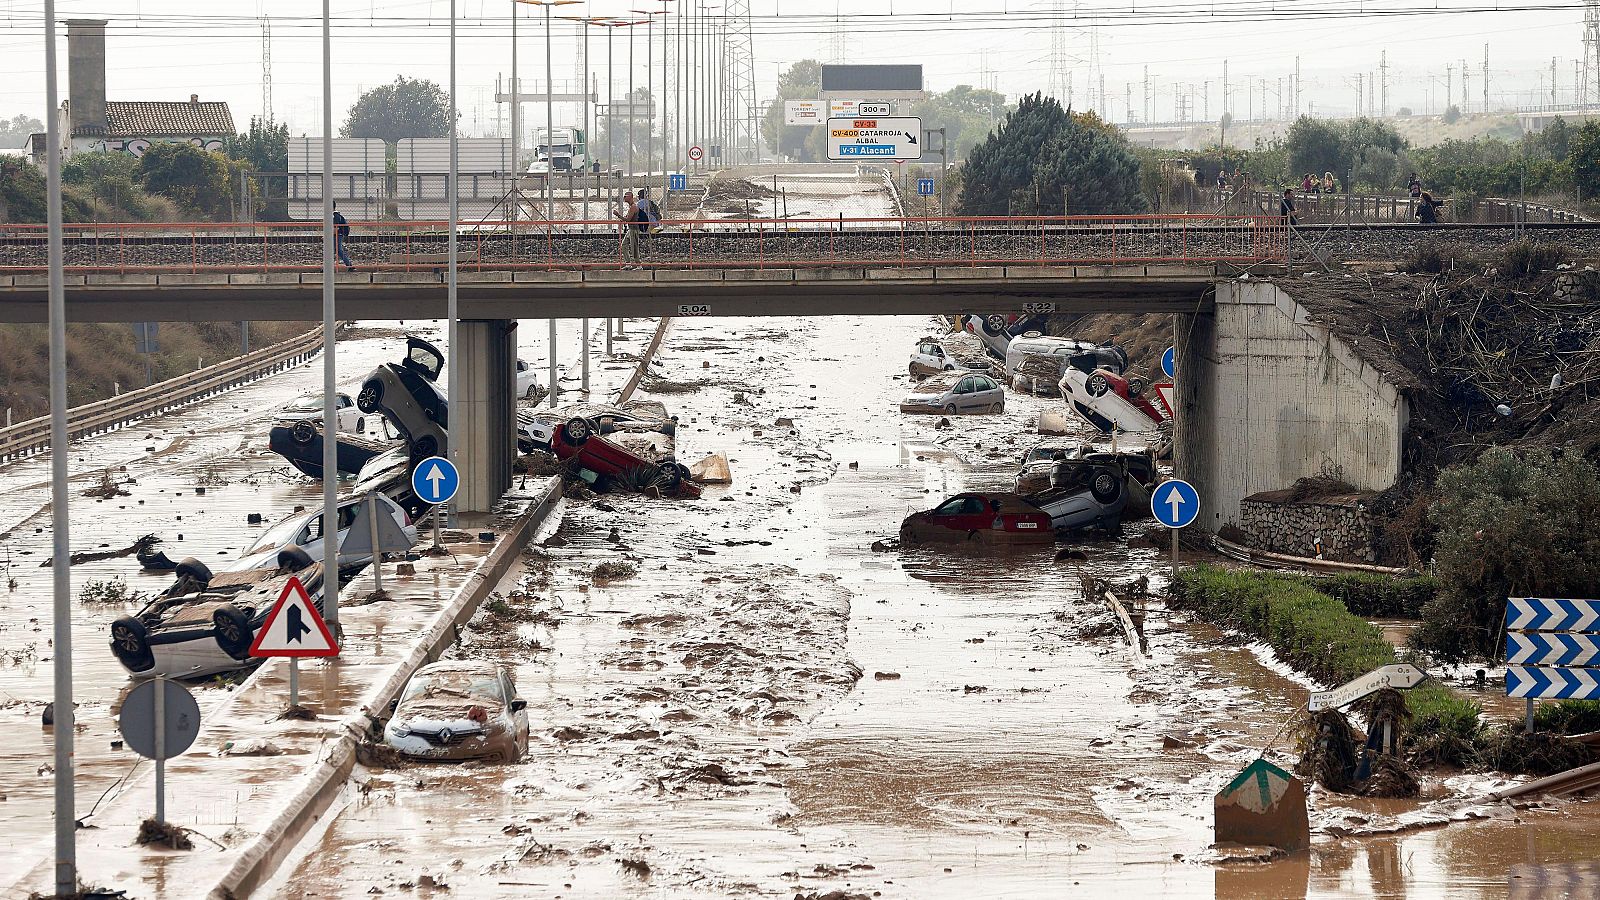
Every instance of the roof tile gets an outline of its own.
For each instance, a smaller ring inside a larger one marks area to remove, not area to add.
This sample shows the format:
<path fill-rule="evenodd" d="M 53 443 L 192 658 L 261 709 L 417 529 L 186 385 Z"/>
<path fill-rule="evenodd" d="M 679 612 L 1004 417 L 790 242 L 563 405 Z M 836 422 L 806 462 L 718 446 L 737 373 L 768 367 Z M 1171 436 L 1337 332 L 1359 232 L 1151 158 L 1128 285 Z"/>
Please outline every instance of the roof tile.
<path fill-rule="evenodd" d="M 107 101 L 108 137 L 142 137 L 165 136 L 182 137 L 236 134 L 227 102 L 200 102 L 170 101 L 145 102 Z"/>

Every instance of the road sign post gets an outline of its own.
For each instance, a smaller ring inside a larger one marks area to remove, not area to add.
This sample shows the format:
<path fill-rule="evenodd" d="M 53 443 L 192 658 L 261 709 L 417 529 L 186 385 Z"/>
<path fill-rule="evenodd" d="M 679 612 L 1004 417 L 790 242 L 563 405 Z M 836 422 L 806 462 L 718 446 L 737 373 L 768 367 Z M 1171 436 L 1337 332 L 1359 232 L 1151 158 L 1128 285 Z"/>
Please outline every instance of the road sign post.
<path fill-rule="evenodd" d="M 687 190 L 687 174 L 675 173 L 668 176 L 668 190 L 675 192 Z"/>
<path fill-rule="evenodd" d="M 827 125 L 827 148 L 829 160 L 857 162 L 866 159 L 901 161 L 913 161 L 921 158 L 921 119 L 917 117 L 847 117 L 829 119 Z"/>
<path fill-rule="evenodd" d="M 250 646 L 249 656 L 261 658 L 284 657 L 290 658 L 290 709 L 298 708 L 298 658 L 303 657 L 333 657 L 340 653 L 339 645 L 298 577 L 290 577 Z M 325 571 L 323 575 L 323 597 L 327 596 L 330 585 L 334 591 L 338 590 L 337 570 L 331 576 Z"/>
<path fill-rule="evenodd" d="M 433 517 L 433 552 L 441 552 L 442 546 L 438 517 L 438 507 L 448 503 L 457 493 L 460 483 L 459 471 L 451 461 L 442 457 L 430 457 L 423 460 L 413 469 L 411 478 L 412 488 L 418 498 L 435 506 Z"/>
<path fill-rule="evenodd" d="M 1526 699 L 1525 730 L 1532 732 L 1535 699 L 1600 699 L 1600 622 L 1600 599 L 1508 598 L 1506 621 L 1506 692 L 1508 697 Z"/>
<path fill-rule="evenodd" d="M 127 746 L 137 754 L 155 761 L 155 819 L 158 824 L 165 824 L 165 760 L 183 754 L 193 744 L 200 727 L 200 710 L 191 693 L 179 683 L 158 676 L 136 686 L 125 698 L 119 713 L 118 726 Z"/>
<path fill-rule="evenodd" d="M 919 196 L 933 196 L 935 193 L 936 183 L 934 178 L 919 178 L 917 182 L 917 192 Z"/>
<path fill-rule="evenodd" d="M 1414 687 L 1427 678 L 1426 674 L 1412 665 L 1401 663 L 1378 668 L 1330 691 L 1314 692 L 1309 696 L 1308 707 L 1311 713 L 1344 706 L 1385 688 L 1406 689 Z"/>
<path fill-rule="evenodd" d="M 1193 523 L 1199 514 L 1200 506 L 1197 490 L 1188 482 L 1178 479 L 1172 479 L 1160 484 L 1151 494 L 1151 510 L 1156 519 L 1172 531 L 1172 568 L 1171 579 L 1174 591 L 1177 583 L 1179 560 L 1179 530 Z"/>
<path fill-rule="evenodd" d="M 692 161 L 697 163 L 703 159 L 704 151 L 702 147 L 696 145 L 690 147 L 688 151 L 688 158 Z"/>

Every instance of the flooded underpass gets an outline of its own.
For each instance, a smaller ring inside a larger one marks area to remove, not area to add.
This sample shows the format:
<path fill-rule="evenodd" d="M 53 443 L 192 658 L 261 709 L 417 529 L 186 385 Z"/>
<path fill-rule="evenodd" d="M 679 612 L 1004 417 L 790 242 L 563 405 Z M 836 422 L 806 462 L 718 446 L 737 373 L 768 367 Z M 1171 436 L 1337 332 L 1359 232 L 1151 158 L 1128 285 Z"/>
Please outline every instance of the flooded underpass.
<path fill-rule="evenodd" d="M 1167 559 L 1138 522 L 1058 560 L 1058 547 L 1006 552 L 872 546 L 895 535 L 902 517 L 960 490 L 1005 487 L 1046 399 L 1009 395 L 1005 415 L 956 420 L 900 415 L 905 349 L 936 326 L 930 320 L 678 320 L 663 347 L 654 396 L 681 418 L 677 453 L 687 462 L 714 450 L 730 456 L 735 481 L 690 504 L 620 495 L 570 499 L 564 525 L 498 588 L 506 601 L 479 616 L 452 653 L 511 665 L 530 714 L 530 752 L 513 766 L 407 764 L 359 769 L 337 813 L 280 873 L 273 894 L 284 897 L 449 891 L 472 897 L 1011 897 L 1134 892 L 1144 896 L 1243 897 L 1564 896 L 1535 889 L 1586 859 L 1595 824 L 1587 804 L 1561 802 L 1530 810 L 1446 802 L 1436 779 L 1419 802 L 1340 800 L 1313 791 L 1315 849 L 1271 864 L 1217 864 L 1211 851 L 1212 795 L 1267 746 L 1280 764 L 1293 760 L 1286 726 L 1308 687 L 1263 652 L 1207 627 L 1151 611 L 1148 660 L 1136 661 L 1101 607 L 1083 599 L 1079 575 L 1164 582 Z M 1449 792 L 1459 797 L 1493 782 L 1466 777 Z"/>

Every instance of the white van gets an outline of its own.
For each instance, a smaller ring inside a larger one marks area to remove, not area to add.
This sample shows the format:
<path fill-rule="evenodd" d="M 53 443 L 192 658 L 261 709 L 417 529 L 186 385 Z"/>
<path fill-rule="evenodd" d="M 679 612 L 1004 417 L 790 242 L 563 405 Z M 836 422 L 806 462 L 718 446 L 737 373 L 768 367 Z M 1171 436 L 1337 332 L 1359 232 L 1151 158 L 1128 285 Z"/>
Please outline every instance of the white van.
<path fill-rule="evenodd" d="M 1038 332 L 1028 332 L 1023 335 L 1013 339 L 1008 346 L 1005 355 L 1005 361 L 1008 372 L 1015 373 L 1028 355 L 1058 355 L 1063 357 L 1096 347 L 1094 342 L 1045 336 Z"/>

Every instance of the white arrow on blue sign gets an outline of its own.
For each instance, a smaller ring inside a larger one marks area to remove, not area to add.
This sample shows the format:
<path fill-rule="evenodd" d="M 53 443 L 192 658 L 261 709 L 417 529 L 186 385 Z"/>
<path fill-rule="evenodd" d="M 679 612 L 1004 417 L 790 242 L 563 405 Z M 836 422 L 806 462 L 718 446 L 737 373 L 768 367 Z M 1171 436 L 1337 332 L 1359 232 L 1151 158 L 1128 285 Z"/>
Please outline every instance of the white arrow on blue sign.
<path fill-rule="evenodd" d="M 458 491 L 460 482 L 458 470 L 448 459 L 441 457 L 429 457 L 420 462 L 413 471 L 411 481 L 413 490 L 419 499 L 434 505 L 448 503 Z"/>
<path fill-rule="evenodd" d="M 923 178 L 918 180 L 918 194 L 922 196 L 932 196 L 935 192 L 935 180 L 931 178 Z"/>
<path fill-rule="evenodd" d="M 1600 699 L 1600 669 L 1509 666 L 1506 675 L 1506 686 L 1507 696 L 1513 698 L 1563 699 Z"/>
<path fill-rule="evenodd" d="M 1176 354 L 1175 347 L 1169 346 L 1163 354 L 1161 360 L 1162 369 L 1168 379 L 1175 378 L 1176 370 Z"/>
<path fill-rule="evenodd" d="M 1579 599 L 1509 598 L 1506 625 L 1507 631 L 1592 631 L 1600 622 L 1600 600 Z"/>
<path fill-rule="evenodd" d="M 1187 481 L 1173 479 L 1162 483 L 1152 492 L 1151 499 L 1152 514 L 1161 524 L 1174 529 L 1186 527 L 1196 519 L 1200 510 L 1200 505 L 1197 490 Z"/>
<path fill-rule="evenodd" d="M 1507 634 L 1506 663 L 1511 664 L 1568 666 L 1586 666 L 1600 657 L 1600 635 L 1556 633 L 1514 633 Z"/>

